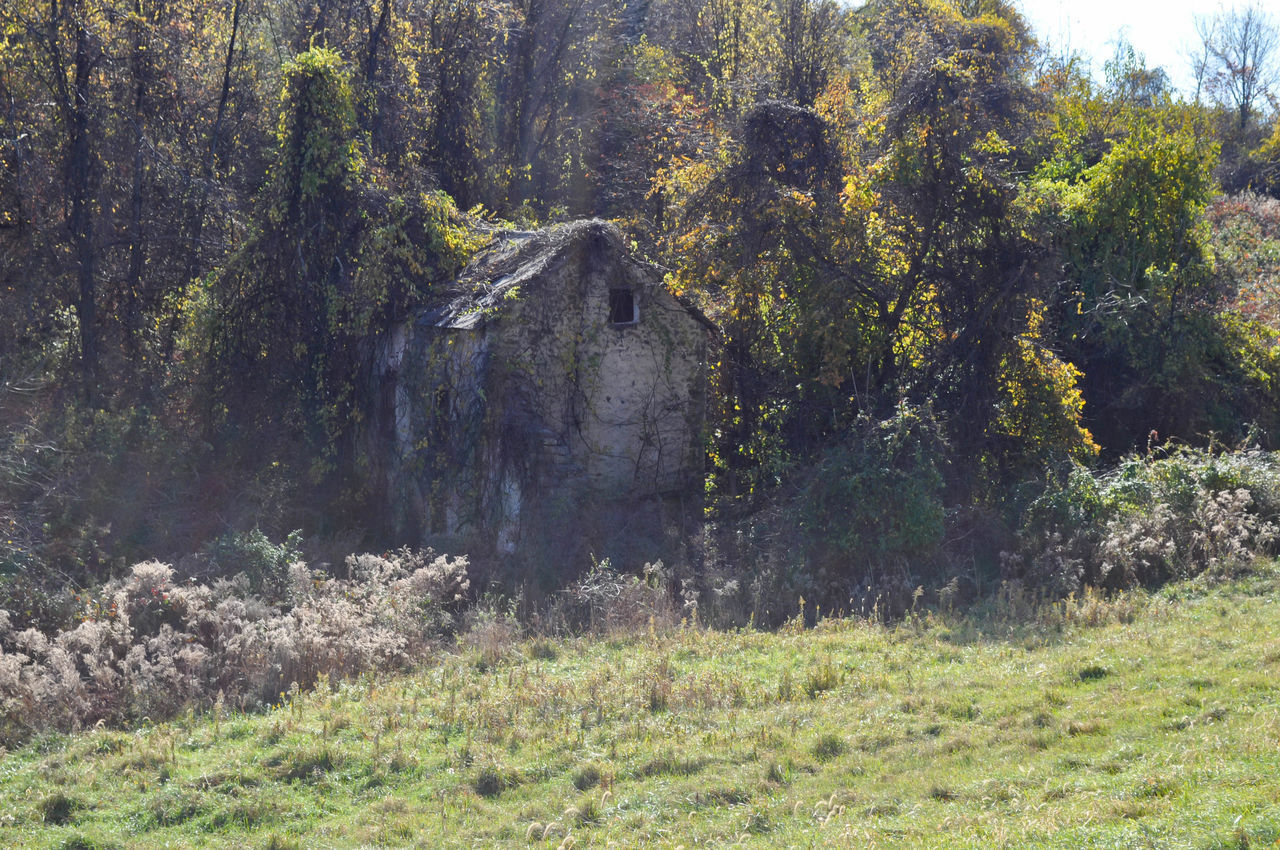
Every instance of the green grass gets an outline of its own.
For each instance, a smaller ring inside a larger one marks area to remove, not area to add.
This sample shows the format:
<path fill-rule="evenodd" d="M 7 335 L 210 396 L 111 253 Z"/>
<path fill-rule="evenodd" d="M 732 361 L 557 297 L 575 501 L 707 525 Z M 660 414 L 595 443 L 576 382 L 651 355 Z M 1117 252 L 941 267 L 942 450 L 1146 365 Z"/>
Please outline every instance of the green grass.
<path fill-rule="evenodd" d="M 1014 619 L 1010 603 L 981 615 L 917 618 L 891 628 L 858 620 L 825 621 L 811 630 L 720 632 L 688 627 L 665 633 L 527 644 L 494 665 L 468 654 L 443 656 L 414 677 L 364 680 L 299 696 L 265 714 L 202 714 L 130 731 L 97 730 L 43 738 L 0 759 L 0 846 L 9 847 L 551 847 L 1053 847 L 1254 848 L 1280 845 L 1280 572 L 1269 566 L 1236 583 L 1212 588 L 1186 585 L 1149 597 L 1043 606 Z"/>

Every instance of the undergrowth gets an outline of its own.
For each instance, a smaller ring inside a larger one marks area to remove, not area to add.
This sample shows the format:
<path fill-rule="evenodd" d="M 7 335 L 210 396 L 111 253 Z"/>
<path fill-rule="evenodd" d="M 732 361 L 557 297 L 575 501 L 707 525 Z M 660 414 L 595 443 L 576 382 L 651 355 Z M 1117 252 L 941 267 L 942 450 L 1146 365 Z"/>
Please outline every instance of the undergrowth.
<path fill-rule="evenodd" d="M 452 626 L 452 614 L 467 590 L 466 560 L 403 550 L 387 554 L 350 556 L 346 565 L 351 579 L 334 579 L 298 561 L 291 564 L 278 602 L 268 602 L 253 592 L 246 577 L 207 584 L 176 581 L 172 567 L 155 561 L 136 564 L 127 576 L 81 598 L 78 625 L 50 635 L 30 627 L 15 630 L 8 614 L 0 609 L 0 744 L 12 744 L 44 729 L 73 730 L 104 721 L 115 724 L 149 718 L 160 719 L 185 709 L 224 703 L 245 709 L 272 703 L 283 695 L 311 687 L 321 676 L 334 680 L 373 670 L 403 669 L 436 649 Z"/>
<path fill-rule="evenodd" d="M 1251 450 L 1229 452 L 1173 447 L 1126 458 L 1114 468 L 1096 473 L 1079 467 L 1061 483 L 1050 487 L 1031 507 L 1022 528 L 1019 548 L 1005 555 L 1005 576 L 1051 596 L 1062 596 L 1090 586 L 1111 588 L 1146 587 L 1205 574 L 1226 578 L 1255 559 L 1275 554 L 1280 520 L 1280 466 L 1274 453 Z"/>
<path fill-rule="evenodd" d="M 0 759 L 0 844 L 17 847 L 126 846 L 667 847 L 691 846 L 1266 847 L 1280 837 L 1280 713 L 1280 568 L 1256 562 L 1228 581 L 1176 582 L 1161 590 L 1037 600 L 1014 586 L 967 614 L 921 609 L 892 624 L 858 618 L 793 621 L 775 632 L 710 630 L 689 620 L 573 638 L 507 636 L 501 653 L 478 641 L 435 656 L 413 675 L 366 674 L 287 693 L 265 712 L 244 712 L 228 701 L 165 723 L 41 736 Z"/>

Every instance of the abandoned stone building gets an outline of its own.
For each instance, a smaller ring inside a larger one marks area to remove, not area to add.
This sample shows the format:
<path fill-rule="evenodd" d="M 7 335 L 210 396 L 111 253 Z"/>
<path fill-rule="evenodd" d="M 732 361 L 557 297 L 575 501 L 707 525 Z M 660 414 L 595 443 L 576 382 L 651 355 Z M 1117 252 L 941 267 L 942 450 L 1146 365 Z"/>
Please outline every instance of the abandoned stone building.
<path fill-rule="evenodd" d="M 401 534 L 426 540 L 463 539 L 467 545 L 507 554 L 531 552 L 568 558 L 611 557 L 632 561 L 661 555 L 664 535 L 700 514 L 704 459 L 703 436 L 706 349 L 713 330 L 705 318 L 672 295 L 663 285 L 660 270 L 631 256 L 616 226 L 590 219 L 542 231 L 500 233 L 435 304 L 398 327 L 385 344 L 380 361 L 386 440 L 395 447 L 386 479 Z"/>

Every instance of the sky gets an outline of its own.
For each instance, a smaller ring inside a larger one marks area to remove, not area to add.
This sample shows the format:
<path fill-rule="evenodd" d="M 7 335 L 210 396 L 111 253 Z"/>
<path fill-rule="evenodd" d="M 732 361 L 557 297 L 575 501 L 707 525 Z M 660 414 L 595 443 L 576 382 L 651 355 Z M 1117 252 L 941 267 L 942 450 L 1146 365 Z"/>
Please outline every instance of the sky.
<path fill-rule="evenodd" d="M 1221 8 L 1220 3 L 1192 0 L 1021 0 L 1020 6 L 1038 37 L 1060 53 L 1064 47 L 1089 57 L 1093 69 L 1100 77 L 1104 62 L 1114 54 L 1118 38 L 1122 33 L 1137 51 L 1145 55 L 1147 67 L 1163 67 L 1171 81 L 1185 93 L 1194 88 L 1186 51 L 1197 42 L 1194 27 L 1195 16 L 1210 16 Z M 1260 5 L 1264 8 L 1272 1 L 1280 12 L 1280 0 L 1264 0 Z"/>

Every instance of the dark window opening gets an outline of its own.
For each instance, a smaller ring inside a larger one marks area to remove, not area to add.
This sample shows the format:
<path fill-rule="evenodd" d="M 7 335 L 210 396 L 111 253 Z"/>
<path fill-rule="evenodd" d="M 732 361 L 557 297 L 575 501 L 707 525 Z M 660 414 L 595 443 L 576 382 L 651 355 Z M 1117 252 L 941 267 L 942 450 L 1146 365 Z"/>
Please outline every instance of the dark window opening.
<path fill-rule="evenodd" d="M 632 289 L 627 288 L 611 288 L 609 292 L 609 323 L 616 325 L 627 325 L 639 323 L 638 308 Z"/>

